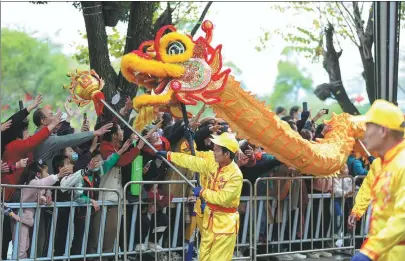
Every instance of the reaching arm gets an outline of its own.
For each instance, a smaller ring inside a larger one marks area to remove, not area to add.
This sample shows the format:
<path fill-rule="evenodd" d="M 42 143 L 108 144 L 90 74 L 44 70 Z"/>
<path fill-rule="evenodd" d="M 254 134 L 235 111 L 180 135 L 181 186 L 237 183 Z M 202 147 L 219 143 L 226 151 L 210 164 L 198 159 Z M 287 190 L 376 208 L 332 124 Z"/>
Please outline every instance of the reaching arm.
<path fill-rule="evenodd" d="M 377 233 L 379 234 L 369 236 L 367 240 L 363 245 L 360 251 L 369 257 L 373 260 L 378 260 L 380 256 L 388 251 L 392 248 L 405 240 L 405 171 L 400 171 L 403 173 L 398 173 L 397 179 L 393 177 L 394 181 L 391 189 L 392 195 L 391 201 L 392 199 L 395 203 L 393 212 L 383 228 Z"/>
<path fill-rule="evenodd" d="M 53 135 L 51 136 L 44 142 L 46 147 L 48 148 L 48 151 L 58 151 L 67 147 L 75 147 L 81 144 L 94 138 L 94 133 L 92 132 L 83 132 L 79 133 L 70 134 L 62 136 L 57 136 Z"/>
<path fill-rule="evenodd" d="M 48 138 L 51 133 L 48 128 L 43 128 L 41 130 L 25 140 L 17 140 L 9 144 L 10 145 L 5 148 L 7 149 L 11 149 L 14 151 L 18 151 L 22 153 L 22 154 L 31 151 L 37 146 L 43 142 Z"/>
<path fill-rule="evenodd" d="M 71 175 L 67 176 L 62 179 L 60 183 L 61 187 L 66 188 L 72 187 L 76 187 L 77 185 L 78 184 L 82 182 L 83 178 L 83 170 L 79 170 L 77 171 Z M 62 192 L 67 191 L 62 189 L 61 189 Z"/>
<path fill-rule="evenodd" d="M 217 168 L 217 167 L 213 166 L 218 164 L 213 164 L 213 159 L 214 157 L 212 152 L 208 152 L 205 154 L 197 153 L 198 156 L 193 156 L 181 153 L 168 152 L 167 157 L 168 160 L 181 167 L 189 169 L 193 171 L 199 172 L 201 174 L 206 173 L 212 171 L 216 171 Z M 202 155 L 203 155 L 207 157 L 207 158 L 198 157 Z M 208 157 L 208 153 L 212 154 Z"/>
<path fill-rule="evenodd" d="M 49 176 L 42 179 L 35 179 L 30 181 L 29 185 L 34 186 L 51 186 L 55 184 L 59 179 L 58 175 L 49 175 Z"/>
<path fill-rule="evenodd" d="M 200 194 L 206 201 L 212 204 L 223 206 L 229 206 L 230 204 L 241 192 L 243 181 L 242 175 L 239 173 L 235 173 L 226 183 L 222 190 L 218 191 L 214 191 L 209 189 L 202 189 L 201 193 Z"/>
<path fill-rule="evenodd" d="M 104 161 L 103 166 L 102 164 L 103 172 L 104 174 L 109 172 L 116 164 L 120 158 L 120 157 L 117 153 L 113 153 L 108 159 Z"/>

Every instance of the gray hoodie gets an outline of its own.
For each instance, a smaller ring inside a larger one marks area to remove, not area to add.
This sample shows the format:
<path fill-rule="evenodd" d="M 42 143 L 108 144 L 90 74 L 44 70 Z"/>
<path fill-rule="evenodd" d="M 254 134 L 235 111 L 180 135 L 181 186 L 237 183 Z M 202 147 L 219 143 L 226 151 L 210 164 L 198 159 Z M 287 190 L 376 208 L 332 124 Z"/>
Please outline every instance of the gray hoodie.
<path fill-rule="evenodd" d="M 48 166 L 48 173 L 55 173 L 56 170 L 53 170 L 52 163 L 54 156 L 58 155 L 59 151 L 67 147 L 73 147 L 77 146 L 94 138 L 94 132 L 79 132 L 81 133 L 76 133 L 62 136 L 58 136 L 54 134 L 50 135 L 44 142 L 37 146 L 34 150 L 34 161 L 40 161 L 40 160 Z M 37 129 L 36 132 L 40 130 L 41 129 Z"/>

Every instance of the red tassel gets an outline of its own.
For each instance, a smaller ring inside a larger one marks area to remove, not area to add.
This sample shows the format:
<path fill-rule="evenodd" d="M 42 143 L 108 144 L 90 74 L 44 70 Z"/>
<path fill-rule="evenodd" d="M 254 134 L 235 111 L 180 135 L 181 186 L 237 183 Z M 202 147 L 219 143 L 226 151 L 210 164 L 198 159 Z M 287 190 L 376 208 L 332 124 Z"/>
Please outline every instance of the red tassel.
<path fill-rule="evenodd" d="M 105 98 L 104 94 L 100 91 L 97 92 L 92 95 L 92 99 L 94 103 L 95 109 L 98 116 L 102 115 L 103 113 L 104 104 L 100 101 L 103 100 L 105 100 Z"/>

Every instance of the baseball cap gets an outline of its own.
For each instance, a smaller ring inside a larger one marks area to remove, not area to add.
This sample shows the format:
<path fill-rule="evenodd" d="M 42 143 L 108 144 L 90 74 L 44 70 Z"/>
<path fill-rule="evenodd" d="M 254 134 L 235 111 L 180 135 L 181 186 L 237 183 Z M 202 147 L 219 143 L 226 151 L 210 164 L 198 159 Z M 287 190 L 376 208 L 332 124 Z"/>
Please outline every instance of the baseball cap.
<path fill-rule="evenodd" d="M 232 152 L 235 153 L 239 150 L 239 144 L 234 135 L 233 135 L 229 133 L 225 132 L 220 135 L 211 135 L 213 138 L 210 139 L 213 143 L 219 146 L 225 147 L 226 148 Z"/>
<path fill-rule="evenodd" d="M 393 104 L 385 100 L 376 100 L 365 115 L 357 116 L 352 116 L 351 120 L 354 122 L 365 123 L 373 123 L 387 128 L 392 130 L 401 131 L 405 131 L 405 120 L 404 115 L 400 108 Z"/>

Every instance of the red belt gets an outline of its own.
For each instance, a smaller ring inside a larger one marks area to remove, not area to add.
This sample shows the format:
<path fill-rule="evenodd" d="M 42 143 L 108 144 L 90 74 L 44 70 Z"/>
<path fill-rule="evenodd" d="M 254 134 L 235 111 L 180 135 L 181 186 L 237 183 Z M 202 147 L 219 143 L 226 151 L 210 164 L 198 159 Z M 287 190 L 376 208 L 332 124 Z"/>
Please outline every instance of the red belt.
<path fill-rule="evenodd" d="M 229 213 L 233 213 L 237 212 L 237 208 L 229 208 L 216 205 L 212 204 L 207 202 L 207 204 L 211 210 L 215 212 L 215 211 Z"/>

